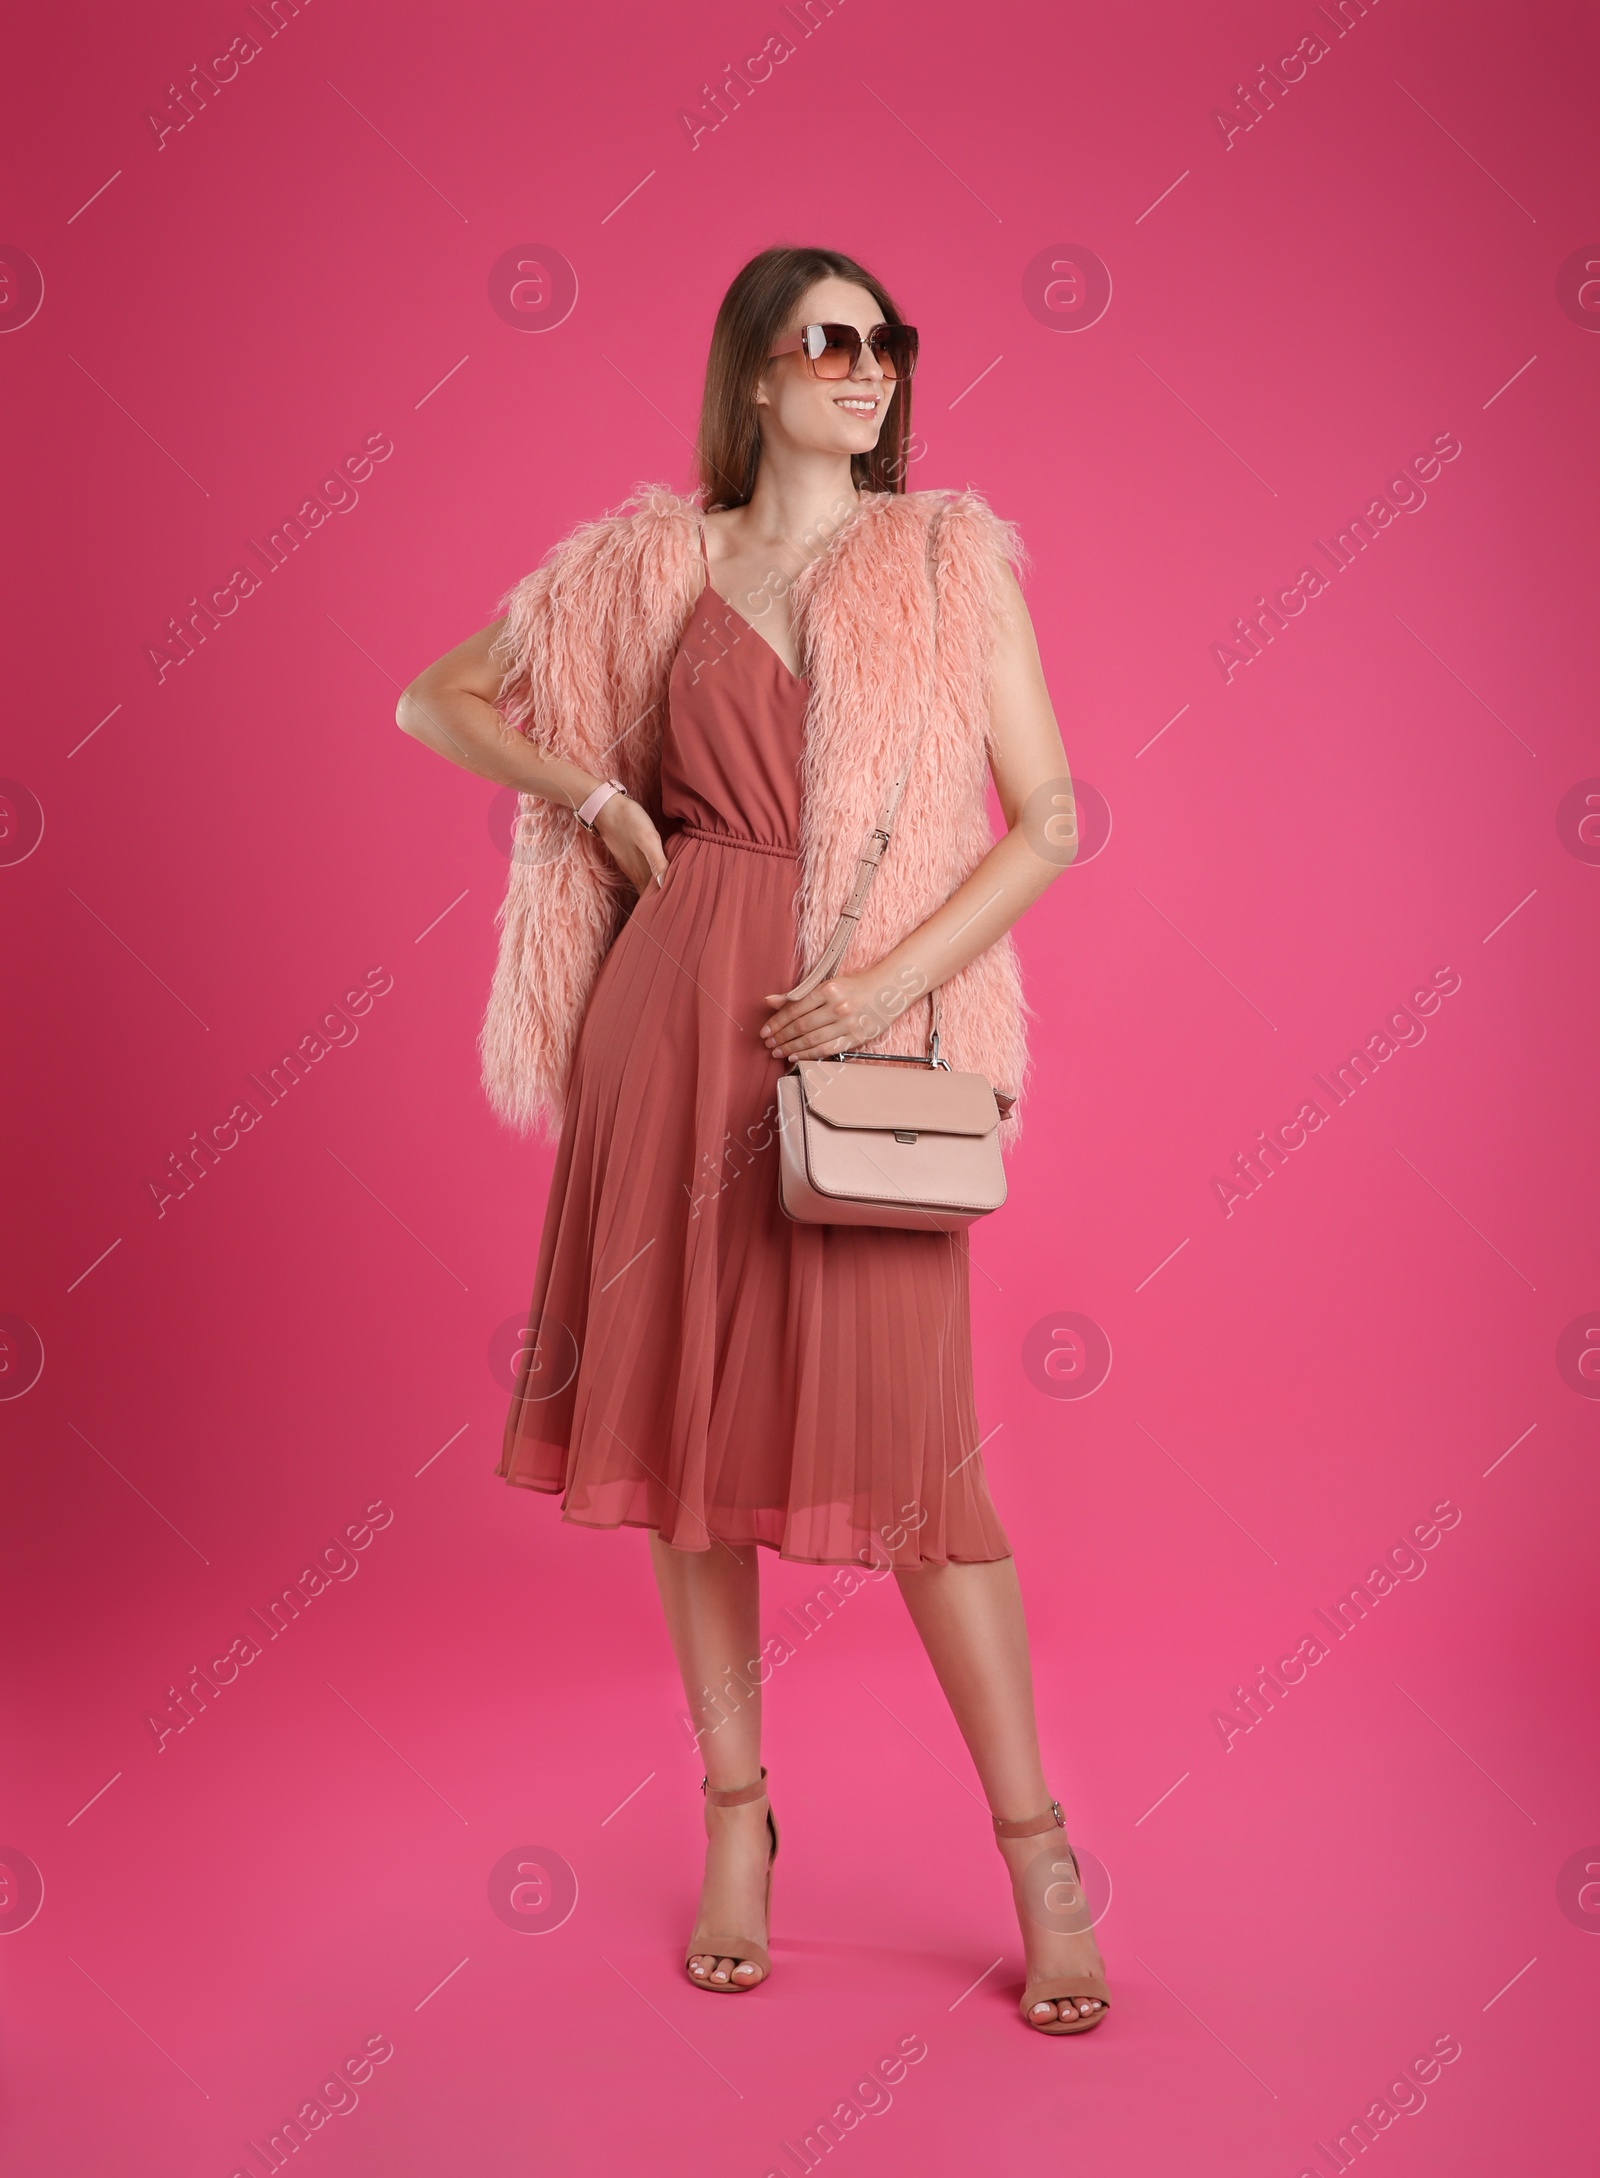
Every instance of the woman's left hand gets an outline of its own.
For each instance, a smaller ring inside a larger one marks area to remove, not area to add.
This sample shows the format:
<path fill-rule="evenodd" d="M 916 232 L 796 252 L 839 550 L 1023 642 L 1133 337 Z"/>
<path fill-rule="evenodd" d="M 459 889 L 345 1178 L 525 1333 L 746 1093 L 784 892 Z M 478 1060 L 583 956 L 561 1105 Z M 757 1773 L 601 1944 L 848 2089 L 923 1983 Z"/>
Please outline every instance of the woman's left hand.
<path fill-rule="evenodd" d="M 765 994 L 765 1002 L 776 1009 L 760 1032 L 769 1051 L 786 1059 L 827 1057 L 863 1045 L 889 1026 L 889 1018 L 875 1001 L 877 977 L 855 974 L 828 978 L 804 999 L 790 1003 L 781 992 Z"/>

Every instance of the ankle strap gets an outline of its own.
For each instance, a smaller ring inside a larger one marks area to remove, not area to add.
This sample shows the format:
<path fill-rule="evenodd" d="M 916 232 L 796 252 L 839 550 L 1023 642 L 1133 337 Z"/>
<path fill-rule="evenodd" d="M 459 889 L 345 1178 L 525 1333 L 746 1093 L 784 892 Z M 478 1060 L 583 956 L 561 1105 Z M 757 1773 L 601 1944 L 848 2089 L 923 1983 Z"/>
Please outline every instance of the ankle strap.
<path fill-rule="evenodd" d="M 710 1788 L 708 1778 L 702 1777 L 701 1788 L 708 1804 L 723 1807 L 732 1807 L 747 1804 L 764 1796 L 767 1771 L 763 1765 L 759 1780 L 751 1784 L 735 1788 Z"/>
<path fill-rule="evenodd" d="M 996 1835 L 1003 1838 L 1020 1838 L 1041 1834 L 1053 1827 L 1064 1827 L 1064 1816 L 1058 1801 L 1052 1800 L 1048 1811 L 1035 1817 L 1013 1819 L 993 1818 Z"/>

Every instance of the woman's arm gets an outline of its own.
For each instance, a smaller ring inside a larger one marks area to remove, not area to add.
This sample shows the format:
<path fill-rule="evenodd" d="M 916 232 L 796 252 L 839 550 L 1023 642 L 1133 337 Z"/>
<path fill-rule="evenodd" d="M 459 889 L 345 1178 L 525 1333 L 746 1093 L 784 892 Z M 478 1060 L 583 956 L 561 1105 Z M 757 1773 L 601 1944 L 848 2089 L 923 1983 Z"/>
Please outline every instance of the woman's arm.
<path fill-rule="evenodd" d="M 490 650 L 506 625 L 503 619 L 484 628 L 435 661 L 404 690 L 396 706 L 396 722 L 408 735 L 475 775 L 577 809 L 603 781 L 582 768 L 541 749 L 521 733 L 507 727 L 495 703 L 503 675 Z M 594 828 L 637 891 L 659 880 L 667 862 L 659 835 L 647 812 L 628 796 L 612 795 L 602 808 Z"/>
<path fill-rule="evenodd" d="M 828 979 L 804 1000 L 786 1004 L 782 993 L 765 995 L 774 1012 L 762 1032 L 769 1048 L 785 1057 L 820 1057 L 853 1047 L 878 1034 L 916 997 L 947 980 L 1003 935 L 1074 857 L 1077 850 L 1075 806 L 1067 759 L 1047 689 L 1032 624 L 1015 577 L 1005 569 L 991 668 L 990 766 L 1008 830 L 940 909 L 903 939 L 871 969 Z"/>

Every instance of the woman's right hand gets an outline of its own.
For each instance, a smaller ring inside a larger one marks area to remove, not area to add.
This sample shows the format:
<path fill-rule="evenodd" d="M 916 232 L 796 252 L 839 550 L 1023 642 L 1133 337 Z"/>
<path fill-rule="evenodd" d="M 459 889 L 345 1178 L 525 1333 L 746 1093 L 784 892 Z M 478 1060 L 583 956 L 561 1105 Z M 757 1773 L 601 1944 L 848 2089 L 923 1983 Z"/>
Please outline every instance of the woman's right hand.
<path fill-rule="evenodd" d="M 660 884 L 668 863 L 658 830 L 643 807 L 630 796 L 618 792 L 605 800 L 593 827 L 618 865 L 641 896 L 648 887 Z"/>

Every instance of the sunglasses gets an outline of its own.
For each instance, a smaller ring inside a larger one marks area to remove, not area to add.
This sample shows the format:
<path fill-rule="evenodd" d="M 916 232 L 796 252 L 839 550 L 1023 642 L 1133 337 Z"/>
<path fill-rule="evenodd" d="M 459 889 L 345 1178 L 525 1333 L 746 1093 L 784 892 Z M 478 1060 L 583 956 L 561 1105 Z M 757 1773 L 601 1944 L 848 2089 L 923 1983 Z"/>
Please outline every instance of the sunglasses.
<path fill-rule="evenodd" d="M 917 329 L 904 324 L 878 324 L 865 337 L 851 324 L 820 323 L 803 326 L 798 334 L 775 349 L 768 361 L 796 352 L 803 354 L 814 377 L 839 380 L 853 376 L 864 346 L 870 348 L 886 379 L 909 379 L 914 371 L 918 349 Z"/>

